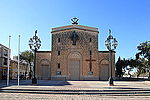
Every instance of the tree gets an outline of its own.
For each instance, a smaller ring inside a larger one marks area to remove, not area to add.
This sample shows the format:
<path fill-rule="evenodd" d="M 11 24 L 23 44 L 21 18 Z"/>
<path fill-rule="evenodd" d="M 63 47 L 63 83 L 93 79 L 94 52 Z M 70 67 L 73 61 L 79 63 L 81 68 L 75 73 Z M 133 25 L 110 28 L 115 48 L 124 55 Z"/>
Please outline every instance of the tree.
<path fill-rule="evenodd" d="M 130 61 L 124 58 L 122 61 L 123 63 L 123 68 L 124 70 L 123 75 L 126 71 L 126 69 L 128 65 L 129 62 Z"/>
<path fill-rule="evenodd" d="M 131 71 L 133 71 L 133 70 L 137 65 L 136 64 L 136 60 L 132 59 L 125 59 L 125 57 L 122 61 L 123 66 L 122 70 L 123 68 L 123 74 L 127 72 L 127 73 L 130 77 L 128 78 L 131 78 L 132 74 L 131 75 Z"/>
<path fill-rule="evenodd" d="M 137 67 L 137 79 L 140 75 L 140 74 L 145 72 L 145 70 L 146 66 L 145 66 L 147 62 L 146 63 L 145 59 L 141 58 L 137 60 L 136 59 L 137 64 L 136 69 Z"/>
<path fill-rule="evenodd" d="M 116 73 L 117 77 L 119 77 L 120 78 L 123 74 L 122 70 L 123 66 L 123 64 L 121 58 L 119 57 L 117 62 L 116 63 Z"/>
<path fill-rule="evenodd" d="M 138 46 L 137 47 L 137 48 L 139 51 L 136 56 L 138 58 L 140 57 L 138 56 L 143 56 L 143 57 L 148 59 L 150 62 L 150 41 L 147 41 L 142 43 Z"/>
<path fill-rule="evenodd" d="M 117 62 L 116 63 L 116 76 L 119 76 L 119 79 L 122 75 L 122 69 L 121 62 L 121 58 L 119 57 Z"/>
<path fill-rule="evenodd" d="M 147 63 L 149 68 L 150 66 L 150 41 L 147 41 L 142 43 L 138 46 L 137 45 L 137 49 L 140 51 L 136 54 L 136 59 L 138 59 L 142 58 L 149 61 Z M 149 79 L 150 77 L 150 69 L 149 71 Z"/>
<path fill-rule="evenodd" d="M 122 61 L 120 57 L 119 57 L 117 62 L 116 63 L 116 74 L 118 77 L 122 77 L 123 75 L 126 71 L 126 69 L 128 65 L 128 60 L 125 59 L 125 57 Z"/>
<path fill-rule="evenodd" d="M 26 50 L 27 51 L 21 52 L 21 54 L 20 54 L 20 60 L 23 61 L 27 62 L 30 67 L 29 78 L 31 79 L 32 76 L 32 70 L 31 70 L 31 67 L 34 60 L 33 58 L 34 58 L 34 55 L 32 51 Z M 27 73 L 27 68 L 26 68 L 26 73 Z M 25 75 L 27 75 L 25 74 Z M 26 76 L 25 77 L 26 77 Z"/>
<path fill-rule="evenodd" d="M 130 79 L 132 75 L 131 72 L 134 68 L 134 60 L 132 59 L 125 59 L 127 60 L 124 59 L 125 64 L 124 69 L 125 73 L 126 71 L 130 77 L 129 77 Z"/>

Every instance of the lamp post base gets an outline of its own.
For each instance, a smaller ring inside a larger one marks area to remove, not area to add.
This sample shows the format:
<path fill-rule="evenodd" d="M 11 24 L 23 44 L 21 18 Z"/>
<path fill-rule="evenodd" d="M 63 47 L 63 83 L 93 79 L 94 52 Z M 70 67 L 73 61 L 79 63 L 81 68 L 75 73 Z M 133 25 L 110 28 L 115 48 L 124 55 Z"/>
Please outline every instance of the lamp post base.
<path fill-rule="evenodd" d="M 37 80 L 35 76 L 33 79 L 32 77 L 32 84 L 37 84 Z"/>
<path fill-rule="evenodd" d="M 109 86 L 114 86 L 113 82 L 113 78 L 111 77 L 110 76 L 108 82 L 109 80 Z"/>

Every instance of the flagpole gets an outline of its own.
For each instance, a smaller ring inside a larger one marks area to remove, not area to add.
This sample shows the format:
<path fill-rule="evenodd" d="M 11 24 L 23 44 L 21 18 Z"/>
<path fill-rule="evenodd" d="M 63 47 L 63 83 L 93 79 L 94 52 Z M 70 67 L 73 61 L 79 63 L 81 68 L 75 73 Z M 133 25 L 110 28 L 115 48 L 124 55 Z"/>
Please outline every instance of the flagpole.
<path fill-rule="evenodd" d="M 19 80 L 20 76 L 19 78 L 20 74 L 19 76 L 20 70 L 19 72 L 20 62 L 19 64 L 20 60 L 20 35 L 19 35 L 18 48 L 18 87 L 19 85 Z"/>
<path fill-rule="evenodd" d="M 11 36 L 9 36 L 9 43 L 8 56 L 8 61 L 7 59 L 8 63 L 7 61 L 8 66 L 7 73 L 7 86 L 9 86 L 9 75 L 10 63 L 10 42 Z"/>

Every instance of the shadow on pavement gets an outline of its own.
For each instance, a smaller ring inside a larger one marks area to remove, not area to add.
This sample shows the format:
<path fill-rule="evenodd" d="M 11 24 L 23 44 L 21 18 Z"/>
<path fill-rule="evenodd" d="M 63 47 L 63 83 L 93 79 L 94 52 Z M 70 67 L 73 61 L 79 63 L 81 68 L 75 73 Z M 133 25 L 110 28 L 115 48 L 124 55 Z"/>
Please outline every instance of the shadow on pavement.
<path fill-rule="evenodd" d="M 40 86 L 60 86 L 71 85 L 73 84 L 71 84 L 67 81 L 52 81 L 46 80 L 48 81 L 44 80 L 40 80 L 40 82 L 39 80 L 37 85 Z"/>
<path fill-rule="evenodd" d="M 142 89 L 144 88 L 136 88 L 124 87 L 105 87 L 103 88 L 112 89 L 119 89 L 130 90 L 128 89 L 132 90 L 130 89 L 134 90 L 137 90 Z"/>
<path fill-rule="evenodd" d="M 64 81 L 58 81 L 44 80 L 38 80 L 36 86 L 59 86 L 72 85 L 72 84 L 68 83 L 70 82 Z M 20 80 L 20 85 L 19 83 L 20 87 L 22 85 L 32 85 L 32 80 Z M 10 80 L 9 82 L 9 86 L 14 86 L 18 85 L 18 80 Z M 7 84 L 6 80 L 1 80 L 0 83 L 0 88 L 7 87 L 9 87 L 5 84 Z"/>

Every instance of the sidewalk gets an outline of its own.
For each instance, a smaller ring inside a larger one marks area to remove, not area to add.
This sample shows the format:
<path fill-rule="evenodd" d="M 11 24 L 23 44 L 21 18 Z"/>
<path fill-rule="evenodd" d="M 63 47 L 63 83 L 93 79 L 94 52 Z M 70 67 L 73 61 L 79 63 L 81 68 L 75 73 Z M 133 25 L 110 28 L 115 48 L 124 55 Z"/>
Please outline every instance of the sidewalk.
<path fill-rule="evenodd" d="M 10 95 L 8 96 L 14 98 L 16 97 L 21 98 L 20 96 L 24 97 L 24 95 L 29 96 L 33 96 L 35 99 L 36 95 L 35 97 L 36 94 L 38 99 L 39 98 L 41 97 L 45 99 L 56 99 L 56 100 L 61 97 L 66 99 L 59 99 L 62 100 L 77 100 L 75 99 L 68 99 L 71 98 L 76 98 L 80 100 L 90 98 L 88 99 L 97 100 L 98 98 L 102 98 L 107 97 L 107 99 L 118 98 L 124 99 L 133 97 L 140 100 L 139 98 L 147 100 L 150 99 L 150 81 L 115 81 L 114 84 L 116 85 L 112 86 L 108 86 L 108 81 L 55 81 L 43 80 L 39 80 L 37 85 L 33 85 L 31 84 L 31 80 L 26 80 L 28 81 L 21 81 L 20 86 L 17 86 L 17 83 L 13 83 L 16 81 L 10 82 L 11 83 L 10 86 L 6 87 L 6 86 L 1 87 L 0 90 L 0 98 L 5 98 L 4 95 L 7 97 L 6 95 Z M 4 83 L 0 83 L 0 87 L 2 85 L 4 85 Z"/>
<path fill-rule="evenodd" d="M 7 88 L 6 83 L 0 83 L 1 89 L 24 89 L 41 90 L 142 90 L 146 89 L 144 90 L 150 89 L 150 81 L 116 81 L 114 82 L 114 86 L 110 86 L 108 85 L 108 81 L 57 81 L 43 80 L 39 80 L 37 85 L 32 85 L 31 82 L 32 84 L 31 80 L 22 80 L 24 81 L 20 81 L 20 86 L 17 86 L 17 81 L 12 81 L 10 82 L 10 86 L 8 86 Z"/>

